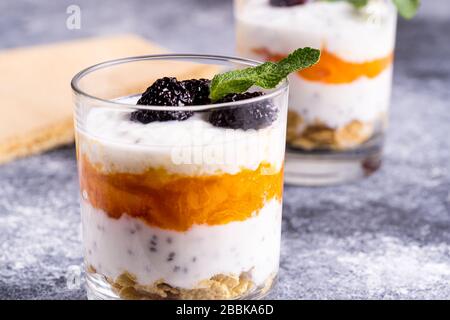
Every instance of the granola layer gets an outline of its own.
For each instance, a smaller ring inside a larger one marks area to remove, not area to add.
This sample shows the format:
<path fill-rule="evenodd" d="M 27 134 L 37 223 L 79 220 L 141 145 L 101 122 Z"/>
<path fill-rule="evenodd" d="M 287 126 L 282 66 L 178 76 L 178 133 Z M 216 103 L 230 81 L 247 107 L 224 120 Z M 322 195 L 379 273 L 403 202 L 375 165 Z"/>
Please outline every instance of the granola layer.
<path fill-rule="evenodd" d="M 255 285 L 247 273 L 242 273 L 239 275 L 231 275 L 219 274 L 200 282 L 196 288 L 190 289 L 177 288 L 169 285 L 162 280 L 157 281 L 149 285 L 143 285 L 138 283 L 135 275 L 125 271 L 115 279 L 106 278 L 115 293 L 121 298 L 127 300 L 200 300 L 223 299 L 234 299 L 246 296 L 255 289 Z M 260 294 L 266 293 L 271 287 L 275 277 L 271 275 L 260 289 Z M 87 272 L 96 273 L 95 269 L 90 265 Z"/>
<path fill-rule="evenodd" d="M 290 111 L 288 117 L 287 143 L 291 146 L 307 150 L 322 149 L 343 150 L 353 148 L 367 141 L 374 134 L 374 124 L 357 120 L 352 120 L 345 126 L 337 128 L 332 128 L 318 121 L 312 124 L 305 124 L 303 118 L 295 112 Z"/>

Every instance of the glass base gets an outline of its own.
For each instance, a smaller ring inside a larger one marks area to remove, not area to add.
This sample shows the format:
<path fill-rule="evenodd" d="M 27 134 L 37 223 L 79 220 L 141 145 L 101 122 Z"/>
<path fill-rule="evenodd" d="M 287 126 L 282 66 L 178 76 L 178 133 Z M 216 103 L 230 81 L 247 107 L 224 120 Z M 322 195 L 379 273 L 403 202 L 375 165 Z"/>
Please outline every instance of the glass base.
<path fill-rule="evenodd" d="M 86 272 L 86 286 L 87 296 L 88 300 L 124 300 L 113 291 L 111 284 L 107 281 L 105 277 L 97 273 L 90 273 Z M 259 287 L 249 292 L 243 296 L 237 298 L 234 300 L 254 300 L 263 299 L 271 290 L 277 282 L 277 276 L 274 276 L 269 283 L 268 281 L 265 286 Z"/>
<path fill-rule="evenodd" d="M 369 176 L 379 169 L 381 165 L 381 145 L 373 148 L 363 150 L 341 151 L 302 151 L 288 148 L 286 153 L 285 174 L 284 179 L 286 183 L 290 185 L 307 186 L 321 186 L 341 184 L 354 181 Z"/>
<path fill-rule="evenodd" d="M 88 300 L 121 300 L 121 298 L 113 291 L 111 286 L 104 277 L 96 273 L 86 273 L 86 286 L 87 296 Z"/>

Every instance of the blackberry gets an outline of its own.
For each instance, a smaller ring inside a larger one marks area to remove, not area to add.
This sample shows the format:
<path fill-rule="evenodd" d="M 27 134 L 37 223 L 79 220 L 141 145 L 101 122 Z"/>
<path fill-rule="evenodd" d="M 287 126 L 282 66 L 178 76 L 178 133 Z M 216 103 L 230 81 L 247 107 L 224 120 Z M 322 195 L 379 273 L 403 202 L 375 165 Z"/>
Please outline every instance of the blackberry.
<path fill-rule="evenodd" d="M 177 81 L 177 79 L 172 77 L 165 77 L 157 80 L 144 92 L 139 100 L 136 105 L 164 106 L 178 106 L 191 105 L 193 101 L 193 98 L 182 82 Z M 176 120 L 180 121 L 185 120 L 192 116 L 194 112 L 186 111 L 165 111 L 143 110 L 138 110 L 131 113 L 130 120 L 140 122 L 146 124 L 155 121 L 165 121 Z"/>
<path fill-rule="evenodd" d="M 194 112 L 188 111 L 166 111 L 144 110 L 138 110 L 131 113 L 130 120 L 143 123 L 143 124 L 147 124 L 151 122 L 158 121 L 162 122 L 163 121 L 169 121 L 173 120 L 182 121 L 186 120 L 192 116 Z"/>
<path fill-rule="evenodd" d="M 280 7 L 287 7 L 291 6 L 300 5 L 304 4 L 308 2 L 308 0 L 270 0 L 270 5 Z"/>
<path fill-rule="evenodd" d="M 271 102 L 267 101 L 261 101 L 249 104 L 245 106 L 233 107 L 225 109 L 219 109 L 211 112 L 209 119 L 209 122 L 215 126 L 236 129 L 241 129 L 245 130 L 252 129 L 261 129 L 268 126 L 277 119 L 277 110 Z M 247 93 L 235 94 L 229 94 L 217 102 L 218 103 L 233 102 L 252 98 L 262 96 L 263 92 L 245 92 Z"/>
<path fill-rule="evenodd" d="M 177 79 L 173 77 L 164 77 L 155 81 L 143 94 L 136 104 L 141 105 L 168 106 L 175 106 L 192 105 L 192 98 L 189 91 L 186 88 L 182 82 L 177 81 Z"/>
<path fill-rule="evenodd" d="M 202 78 L 200 79 L 194 79 L 182 81 L 182 83 L 190 93 L 193 99 L 193 105 L 204 105 L 212 103 L 209 97 L 211 80 Z"/>

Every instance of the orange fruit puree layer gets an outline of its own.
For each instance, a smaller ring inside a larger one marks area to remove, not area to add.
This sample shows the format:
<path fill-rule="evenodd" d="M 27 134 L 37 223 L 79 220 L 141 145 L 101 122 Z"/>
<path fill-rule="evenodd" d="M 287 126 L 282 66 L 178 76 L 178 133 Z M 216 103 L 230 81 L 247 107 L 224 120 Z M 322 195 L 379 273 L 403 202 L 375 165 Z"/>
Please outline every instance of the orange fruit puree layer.
<path fill-rule="evenodd" d="M 309 68 L 299 71 L 298 75 L 307 80 L 312 81 L 330 84 L 341 84 L 350 83 L 364 76 L 370 78 L 376 77 L 392 64 L 393 60 L 393 53 L 391 53 L 385 57 L 360 63 L 349 62 L 340 58 L 336 55 L 327 51 L 328 50 L 322 48 L 320 60 L 317 64 Z M 284 55 L 274 54 L 263 48 L 258 49 L 254 49 L 253 52 L 261 56 L 267 61 L 271 61 L 275 62 L 280 60 L 285 57 Z"/>
<path fill-rule="evenodd" d="M 119 219 L 124 212 L 133 217 L 140 218 L 151 226 L 178 231 L 185 231 L 195 224 L 221 225 L 234 221 L 242 221 L 252 216 L 252 213 L 262 208 L 265 202 L 274 198 L 281 201 L 283 185 L 283 169 L 275 172 L 269 164 L 261 164 L 257 170 L 242 169 L 238 174 L 221 174 L 206 176 L 188 176 L 167 173 L 164 169 L 156 169 L 150 168 L 143 173 L 136 174 L 130 173 L 104 173 L 96 166 L 90 163 L 86 156 L 82 156 L 80 166 L 80 178 L 81 190 L 87 192 L 88 200 L 93 207 L 104 210 L 111 218 Z"/>

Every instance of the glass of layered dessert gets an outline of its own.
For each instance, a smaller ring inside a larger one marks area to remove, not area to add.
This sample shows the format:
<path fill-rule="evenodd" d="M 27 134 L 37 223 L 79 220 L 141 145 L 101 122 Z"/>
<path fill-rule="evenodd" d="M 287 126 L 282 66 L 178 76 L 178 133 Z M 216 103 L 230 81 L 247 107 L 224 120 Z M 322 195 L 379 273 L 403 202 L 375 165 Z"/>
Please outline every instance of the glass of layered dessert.
<path fill-rule="evenodd" d="M 391 93 L 394 49 L 396 30 L 397 11 L 390 0 L 347 1 L 305 0 L 236 0 L 237 48 L 240 55 L 263 61 L 278 61 L 294 48 L 301 46 L 310 46 L 322 50 L 320 62 L 313 67 L 290 76 L 290 90 L 287 137 L 286 182 L 294 184 L 309 185 L 323 185 L 343 182 L 367 176 L 380 167 L 383 138 L 386 127 Z"/>
<path fill-rule="evenodd" d="M 288 95 L 287 81 L 283 80 L 273 89 L 251 88 L 245 92 L 227 94 L 213 102 L 209 96 L 210 80 L 201 77 L 211 77 L 211 73 L 255 66 L 255 62 L 243 59 L 212 56 L 178 55 L 161 55 L 122 59 L 99 64 L 80 72 L 72 81 L 75 98 L 75 117 L 77 152 L 80 182 L 81 206 L 88 297 L 93 299 L 237 299 L 261 297 L 270 289 L 277 275 L 280 249 L 283 173 Z"/>

